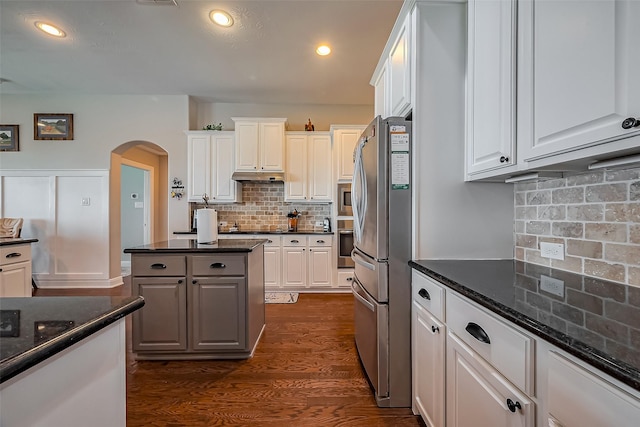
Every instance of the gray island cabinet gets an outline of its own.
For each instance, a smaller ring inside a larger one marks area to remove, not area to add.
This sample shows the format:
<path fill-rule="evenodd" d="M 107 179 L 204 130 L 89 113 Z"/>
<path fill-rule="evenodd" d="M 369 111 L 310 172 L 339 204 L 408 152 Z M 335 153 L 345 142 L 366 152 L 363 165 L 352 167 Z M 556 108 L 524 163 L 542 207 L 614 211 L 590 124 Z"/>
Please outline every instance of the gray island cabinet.
<path fill-rule="evenodd" d="M 156 360 L 201 359 L 244 359 L 252 356 L 265 325 L 264 304 L 264 240 L 248 239 L 230 241 L 220 240 L 214 244 L 199 244 L 194 240 L 173 240 L 132 248 L 125 249 L 125 253 L 131 253 L 132 269 L 132 293 L 144 297 L 145 307 L 133 315 L 133 350 L 137 359 Z"/>

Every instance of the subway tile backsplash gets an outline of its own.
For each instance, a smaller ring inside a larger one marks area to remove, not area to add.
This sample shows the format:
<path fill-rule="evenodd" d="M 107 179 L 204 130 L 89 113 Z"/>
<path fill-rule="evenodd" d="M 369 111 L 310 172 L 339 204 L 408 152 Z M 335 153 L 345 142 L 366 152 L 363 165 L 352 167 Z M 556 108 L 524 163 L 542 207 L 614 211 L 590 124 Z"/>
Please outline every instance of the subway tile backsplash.
<path fill-rule="evenodd" d="M 326 217 L 331 217 L 331 204 L 315 204 L 284 201 L 284 184 L 280 182 L 271 183 L 267 182 L 244 182 L 242 190 L 242 202 L 235 204 L 217 204 L 211 205 L 218 213 L 218 221 L 228 222 L 226 227 L 221 227 L 219 231 L 226 231 L 237 222 L 240 231 L 246 230 L 257 231 L 272 231 L 287 230 L 287 214 L 295 209 L 299 212 L 298 231 L 322 231 L 322 227 L 315 226 L 316 222 L 321 221 Z M 204 208 L 203 204 L 192 204 L 191 209 Z"/>
<path fill-rule="evenodd" d="M 590 172 L 557 179 L 515 184 L 515 257 L 520 260 L 626 284 L 640 286 L 640 167 L 621 170 Z M 565 261 L 540 257 L 540 242 L 561 243 L 565 245 Z"/>

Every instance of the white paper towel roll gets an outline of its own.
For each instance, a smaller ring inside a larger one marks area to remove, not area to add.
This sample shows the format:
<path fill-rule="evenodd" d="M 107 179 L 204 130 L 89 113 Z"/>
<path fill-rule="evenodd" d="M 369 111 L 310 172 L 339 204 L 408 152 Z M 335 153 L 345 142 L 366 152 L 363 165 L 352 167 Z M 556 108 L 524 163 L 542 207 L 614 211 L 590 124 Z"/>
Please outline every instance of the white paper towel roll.
<path fill-rule="evenodd" d="M 217 211 L 213 209 L 197 209 L 197 243 L 215 243 L 218 239 L 217 216 Z"/>

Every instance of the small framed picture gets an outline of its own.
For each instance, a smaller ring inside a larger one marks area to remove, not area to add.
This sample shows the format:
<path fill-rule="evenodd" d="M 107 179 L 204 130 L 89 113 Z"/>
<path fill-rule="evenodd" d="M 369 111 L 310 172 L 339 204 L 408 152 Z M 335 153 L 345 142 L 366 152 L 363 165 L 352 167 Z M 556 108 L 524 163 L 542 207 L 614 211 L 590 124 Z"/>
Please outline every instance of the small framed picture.
<path fill-rule="evenodd" d="M 19 151 L 19 125 L 0 125 L 0 151 Z"/>
<path fill-rule="evenodd" d="M 34 140 L 74 140 L 73 127 L 73 114 L 54 114 L 34 113 Z"/>

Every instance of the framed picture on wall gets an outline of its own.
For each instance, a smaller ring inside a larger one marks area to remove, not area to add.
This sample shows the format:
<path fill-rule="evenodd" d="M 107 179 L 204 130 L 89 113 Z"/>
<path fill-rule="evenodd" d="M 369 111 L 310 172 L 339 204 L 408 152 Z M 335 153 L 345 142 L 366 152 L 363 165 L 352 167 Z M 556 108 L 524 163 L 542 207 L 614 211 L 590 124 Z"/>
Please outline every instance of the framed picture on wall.
<path fill-rule="evenodd" d="M 19 151 L 19 125 L 0 125 L 0 151 Z"/>
<path fill-rule="evenodd" d="M 54 114 L 34 113 L 34 140 L 74 140 L 73 127 L 73 114 Z"/>

